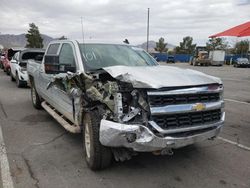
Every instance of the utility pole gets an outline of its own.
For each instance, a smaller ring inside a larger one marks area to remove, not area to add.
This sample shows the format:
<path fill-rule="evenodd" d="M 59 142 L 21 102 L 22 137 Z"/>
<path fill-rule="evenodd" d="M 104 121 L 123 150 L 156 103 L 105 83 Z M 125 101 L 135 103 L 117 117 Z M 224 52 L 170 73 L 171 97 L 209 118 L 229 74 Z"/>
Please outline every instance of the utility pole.
<path fill-rule="evenodd" d="M 81 21 L 82 33 L 82 41 L 84 44 L 84 37 L 83 24 L 83 19 L 81 15 Z"/>
<path fill-rule="evenodd" d="M 148 51 L 149 37 L 149 18 L 150 8 L 148 8 L 147 22 L 147 53 Z"/>

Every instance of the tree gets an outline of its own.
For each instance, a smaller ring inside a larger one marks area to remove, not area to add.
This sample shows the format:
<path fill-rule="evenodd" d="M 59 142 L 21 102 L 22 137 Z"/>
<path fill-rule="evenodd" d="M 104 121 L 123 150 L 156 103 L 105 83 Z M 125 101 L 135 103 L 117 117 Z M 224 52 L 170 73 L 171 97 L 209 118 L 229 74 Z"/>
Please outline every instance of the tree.
<path fill-rule="evenodd" d="M 168 50 L 168 48 L 166 48 L 167 44 L 167 43 L 164 42 L 164 38 L 161 37 L 157 43 L 156 41 L 156 45 L 155 50 L 161 53 L 163 52 L 167 52 Z"/>
<path fill-rule="evenodd" d="M 248 40 L 245 40 L 238 42 L 235 44 L 234 51 L 235 54 L 247 54 L 247 53 L 249 49 L 249 41 Z"/>
<path fill-rule="evenodd" d="M 207 50 L 224 50 L 228 47 L 228 43 L 224 40 L 226 39 L 220 38 L 210 38 L 208 42 L 206 44 Z"/>
<path fill-rule="evenodd" d="M 24 36 L 26 36 L 27 42 L 26 47 L 31 48 L 43 48 L 43 40 L 40 33 L 38 28 L 34 23 L 30 23 L 29 26 L 30 27 L 27 34 Z"/>
<path fill-rule="evenodd" d="M 180 45 L 175 48 L 175 52 L 178 54 L 193 54 L 196 47 L 196 44 L 193 44 L 193 38 L 189 36 L 187 36 L 183 38 L 183 42 L 180 42 Z"/>

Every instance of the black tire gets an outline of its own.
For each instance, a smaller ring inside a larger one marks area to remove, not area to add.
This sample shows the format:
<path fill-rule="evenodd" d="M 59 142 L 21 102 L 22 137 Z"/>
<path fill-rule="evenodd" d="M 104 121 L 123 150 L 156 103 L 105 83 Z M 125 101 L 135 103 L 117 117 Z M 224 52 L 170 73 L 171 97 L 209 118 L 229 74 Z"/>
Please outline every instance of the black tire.
<path fill-rule="evenodd" d="M 102 145 L 101 144 L 99 140 L 100 117 L 97 111 L 91 111 L 93 112 L 86 113 L 84 114 L 83 123 L 83 141 L 85 158 L 88 166 L 91 170 L 100 170 L 106 168 L 111 165 L 112 159 L 112 154 L 111 149 Z"/>
<path fill-rule="evenodd" d="M 31 84 L 31 97 L 32 103 L 34 107 L 34 108 L 39 109 L 41 109 L 42 108 L 41 103 L 42 102 L 35 88 L 34 84 Z"/>
<path fill-rule="evenodd" d="M 13 73 L 10 73 L 11 81 L 14 82 L 15 80 L 15 79 L 12 74 Z"/>
<path fill-rule="evenodd" d="M 6 71 L 6 74 L 9 75 L 10 75 L 11 70 L 10 69 L 9 67 Z"/>
<path fill-rule="evenodd" d="M 18 88 L 20 88 L 24 86 L 24 84 L 19 78 L 18 73 L 16 73 L 16 77 L 15 81 L 16 79 L 16 84 Z"/>

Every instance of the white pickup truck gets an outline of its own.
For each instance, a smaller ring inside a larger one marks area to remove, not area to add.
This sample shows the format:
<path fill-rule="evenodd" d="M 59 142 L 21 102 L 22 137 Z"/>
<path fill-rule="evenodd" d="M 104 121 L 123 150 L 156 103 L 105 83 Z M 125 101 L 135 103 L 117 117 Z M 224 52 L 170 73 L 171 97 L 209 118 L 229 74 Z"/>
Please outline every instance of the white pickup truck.
<path fill-rule="evenodd" d="M 89 167 L 94 170 L 102 169 L 110 165 L 113 157 L 118 161 L 123 161 L 140 152 L 151 152 L 156 155 L 173 154 L 172 150 L 205 140 L 215 138 L 222 129 L 225 117 L 223 95 L 223 87 L 221 79 L 188 69 L 182 69 L 170 66 L 161 66 L 146 52 L 139 48 L 128 45 L 90 43 L 80 44 L 76 41 L 70 40 L 52 41 L 48 46 L 41 64 L 30 60 L 28 64 L 28 72 L 31 88 L 31 94 L 32 102 L 35 108 L 43 108 L 57 120 L 64 128 L 72 133 L 83 133 L 83 142 L 86 160 Z"/>

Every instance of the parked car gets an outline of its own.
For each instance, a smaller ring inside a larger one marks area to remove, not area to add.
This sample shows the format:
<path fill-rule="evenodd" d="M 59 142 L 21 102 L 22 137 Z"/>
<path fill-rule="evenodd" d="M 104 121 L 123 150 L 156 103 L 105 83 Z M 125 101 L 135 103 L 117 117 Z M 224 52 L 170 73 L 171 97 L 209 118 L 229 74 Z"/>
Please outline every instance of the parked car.
<path fill-rule="evenodd" d="M 3 60 L 3 67 L 4 71 L 8 74 L 6 75 L 10 75 L 10 62 L 15 53 L 20 51 L 25 49 L 23 48 L 11 48 L 7 50 L 5 54 L 5 56 Z"/>
<path fill-rule="evenodd" d="M 3 61 L 5 57 L 5 53 L 3 52 L 1 52 L 0 57 L 0 68 L 3 69 Z"/>
<path fill-rule="evenodd" d="M 175 60 L 173 55 L 168 55 L 167 59 L 167 63 L 175 63 Z"/>
<path fill-rule="evenodd" d="M 43 57 L 45 50 L 43 49 L 28 49 L 20 51 L 19 51 L 15 53 L 10 62 L 10 67 L 11 73 L 10 71 L 11 81 L 16 81 L 17 88 L 18 87 L 22 87 L 27 85 L 28 78 L 27 69 L 27 62 L 29 59 L 33 59 L 37 58 L 37 56 Z"/>
<path fill-rule="evenodd" d="M 38 109 L 42 107 L 52 116 L 67 130 L 72 133 L 83 133 L 84 150 L 86 162 L 91 169 L 96 170 L 109 166 L 113 157 L 118 161 L 123 161 L 129 159 L 138 152 L 151 152 L 157 155 L 173 155 L 172 149 L 182 147 L 216 137 L 222 129 L 225 117 L 223 95 L 223 85 L 220 79 L 197 71 L 169 66 L 161 66 L 146 52 L 139 48 L 123 44 L 90 44 L 86 43 L 82 44 L 72 40 L 51 41 L 48 46 L 42 62 L 29 61 L 27 66 L 31 90 L 31 98 L 33 106 Z"/>
<path fill-rule="evenodd" d="M 250 67 L 250 63 L 248 59 L 246 58 L 237 58 L 236 62 L 234 63 L 234 67 Z"/>

